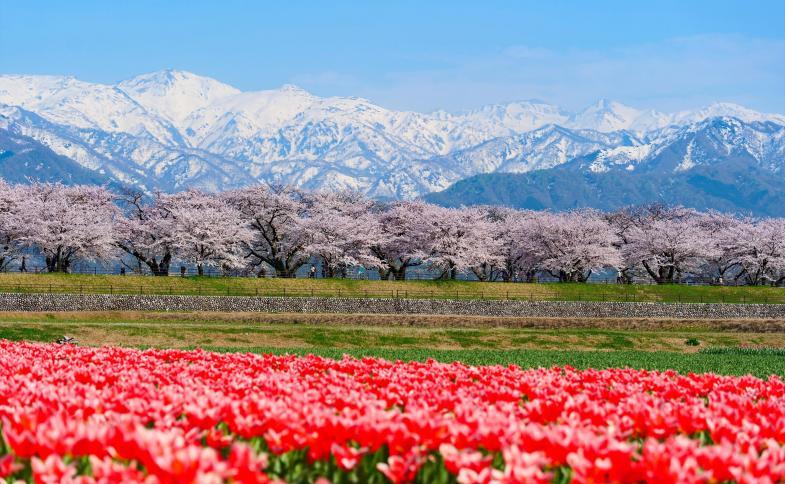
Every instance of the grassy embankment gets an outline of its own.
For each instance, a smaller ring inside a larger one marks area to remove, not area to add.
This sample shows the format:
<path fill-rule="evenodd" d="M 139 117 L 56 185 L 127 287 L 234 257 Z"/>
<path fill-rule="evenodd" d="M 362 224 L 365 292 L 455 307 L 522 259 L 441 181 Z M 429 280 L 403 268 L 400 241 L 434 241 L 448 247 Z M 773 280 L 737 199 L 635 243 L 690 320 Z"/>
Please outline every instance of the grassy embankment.
<path fill-rule="evenodd" d="M 9 273 L 0 275 L 0 292 L 56 292 L 79 293 L 220 295 L 275 296 L 374 297 L 484 299 L 507 299 L 589 301 L 706 302 L 753 303 L 785 303 L 785 288 L 761 287 L 731 287 L 668 285 L 567 284 L 553 283 L 530 284 L 516 283 L 484 283 L 460 281 L 373 281 L 342 279 L 275 279 L 200 277 L 151 277 L 106 275 L 24 274 Z"/>
<path fill-rule="evenodd" d="M 625 367 L 734 374 L 785 375 L 785 356 L 772 352 L 760 354 L 699 352 L 712 347 L 766 346 L 785 347 L 785 322 L 766 320 L 714 321 L 527 318 L 391 315 L 308 315 L 221 313 L 0 313 L 0 338 L 49 342 L 64 334 L 75 336 L 84 345 L 118 345 L 140 347 L 189 348 L 199 347 L 219 351 L 313 353 L 337 358 L 344 354 L 411 360 L 433 358 L 444 361 L 460 361 L 470 364 L 516 364 L 526 367 L 569 365 L 581 368 Z M 409 297 L 557 300 L 582 300 L 688 302 L 785 303 L 785 289 L 765 287 L 641 286 L 561 284 L 515 284 L 448 281 L 382 281 L 173 277 L 163 278 L 124 276 L 1 274 L 0 292 L 50 292 L 135 294 L 272 295 L 278 296 Z"/>
<path fill-rule="evenodd" d="M 383 357 L 389 359 L 459 361 L 469 364 L 515 364 L 525 367 L 568 365 L 580 368 L 626 367 L 699 372 L 709 371 L 726 374 L 785 375 L 785 355 L 772 352 L 749 354 L 743 352 L 705 353 L 706 349 L 720 347 L 761 346 L 785 347 L 785 333 L 757 333 L 754 327 L 741 331 L 720 331 L 703 323 L 673 323 L 667 331 L 648 329 L 626 330 L 607 327 L 552 329 L 485 327 L 471 328 L 420 325 L 414 326 L 363 324 L 362 320 L 346 320 L 340 325 L 318 320 L 320 316 L 201 313 L 75 313 L 0 313 L 0 339 L 51 342 L 63 334 L 76 337 L 82 345 L 111 345 L 189 349 L 197 347 L 217 351 L 228 351 L 315 354 L 337 358 L 343 355 Z"/>

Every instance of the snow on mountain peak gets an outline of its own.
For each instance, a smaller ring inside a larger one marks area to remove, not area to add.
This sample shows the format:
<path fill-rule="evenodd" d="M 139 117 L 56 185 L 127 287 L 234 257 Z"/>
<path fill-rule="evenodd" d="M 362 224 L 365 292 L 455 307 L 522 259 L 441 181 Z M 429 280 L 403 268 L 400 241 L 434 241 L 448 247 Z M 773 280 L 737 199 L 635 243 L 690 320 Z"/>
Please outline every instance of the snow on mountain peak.
<path fill-rule="evenodd" d="M 785 124 L 785 116 L 778 114 L 771 114 L 758 112 L 734 103 L 724 102 L 714 102 L 705 107 L 693 110 L 681 111 L 673 114 L 673 124 L 686 124 L 701 121 L 708 118 L 717 117 L 734 117 L 746 122 L 761 121 L 774 121 L 780 124 Z"/>
<path fill-rule="evenodd" d="M 746 122 L 736 117 L 725 115 L 703 119 L 690 124 L 678 126 L 674 125 L 647 134 L 647 142 L 643 145 L 631 147 L 612 147 L 603 149 L 596 153 L 588 169 L 593 172 L 604 172 L 620 167 L 647 165 L 649 169 L 668 170 L 675 172 L 688 171 L 698 166 L 708 166 L 721 161 L 745 160 L 753 162 L 774 173 L 782 169 L 782 153 L 785 149 L 785 125 Z"/>
<path fill-rule="evenodd" d="M 731 103 L 715 103 L 702 109 L 671 114 L 633 108 L 604 98 L 575 114 L 537 99 L 489 105 L 463 113 L 438 112 L 426 114 L 390 110 L 358 97 L 319 97 L 288 83 L 274 89 L 245 92 L 211 78 L 179 70 L 169 69 L 136 76 L 113 86 L 86 82 L 63 76 L 0 76 L 0 104 L 19 107 L 24 113 L 9 112 L 4 122 L 91 170 L 106 170 L 116 179 L 141 186 L 177 189 L 193 185 L 216 190 L 265 180 L 297 184 L 310 188 L 351 186 L 374 195 L 389 197 L 412 197 L 443 188 L 462 177 L 490 171 L 520 172 L 555 166 L 599 150 L 605 150 L 595 169 L 611 169 L 619 163 L 636 168 L 689 123 L 692 130 L 699 121 L 721 115 L 748 121 L 774 121 L 785 126 L 785 116 L 762 114 Z M 723 150 L 735 143 L 745 143 L 745 149 L 763 153 L 773 149 L 753 139 L 769 136 L 762 131 L 742 138 L 734 135 L 735 128 L 718 126 L 705 136 Z M 702 153 L 697 147 L 690 158 L 700 163 Z"/>
<path fill-rule="evenodd" d="M 132 88 L 136 90 L 151 89 L 157 89 L 165 91 L 177 87 L 178 84 L 189 84 L 211 89 L 221 89 L 231 93 L 236 93 L 241 92 L 235 88 L 210 77 L 202 76 L 188 71 L 173 69 L 164 69 L 157 71 L 138 75 L 118 83 L 118 87 L 125 87 Z"/>
<path fill-rule="evenodd" d="M 137 136 L 151 137 L 165 143 L 174 142 L 177 137 L 172 128 L 166 121 L 150 115 L 143 106 L 136 102 L 123 91 L 114 86 L 87 82 L 64 76 L 10 76 L 0 76 L 0 103 L 18 106 L 35 113 L 52 122 L 83 129 L 94 129 L 110 132 L 122 132 Z"/>
<path fill-rule="evenodd" d="M 278 90 L 282 91 L 293 92 L 297 92 L 302 93 L 309 94 L 306 90 L 294 84 L 286 83 L 281 86 Z"/>
<path fill-rule="evenodd" d="M 433 113 L 439 119 L 448 119 L 461 124 L 476 126 L 497 136 L 513 134 L 533 130 L 546 125 L 553 124 L 563 125 L 569 118 L 570 114 L 559 107 L 540 100 L 533 99 L 517 101 L 501 104 L 493 104 L 484 106 L 478 109 L 455 115 L 447 115 L 443 112 Z"/>
<path fill-rule="evenodd" d="M 618 102 L 601 99 L 594 104 L 575 114 L 570 121 L 571 127 L 593 129 L 604 132 L 621 130 L 630 128 L 634 122 L 642 113 L 636 109 Z"/>
<path fill-rule="evenodd" d="M 168 69 L 137 76 L 119 83 L 118 88 L 149 110 L 163 116 L 172 122 L 179 124 L 194 112 L 224 98 L 235 95 L 240 94 L 240 90 L 211 78 L 201 76 L 185 71 Z"/>

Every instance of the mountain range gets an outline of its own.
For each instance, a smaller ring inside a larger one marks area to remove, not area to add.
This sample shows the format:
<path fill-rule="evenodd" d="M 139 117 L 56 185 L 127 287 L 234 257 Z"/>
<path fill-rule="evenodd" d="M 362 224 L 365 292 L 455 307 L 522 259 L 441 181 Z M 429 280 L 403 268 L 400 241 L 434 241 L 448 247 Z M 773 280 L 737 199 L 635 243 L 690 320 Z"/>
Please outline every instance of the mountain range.
<path fill-rule="evenodd" d="M 746 123 L 732 117 L 717 117 L 677 128 L 667 128 L 650 134 L 644 139 L 631 139 L 612 147 L 602 147 L 551 168 L 517 173 L 488 173 L 473 176 L 457 182 L 446 190 L 426 195 L 425 200 L 447 206 L 497 204 L 520 208 L 565 210 L 586 207 L 608 210 L 655 201 L 673 205 L 684 205 L 703 210 L 711 209 L 767 216 L 785 216 L 785 126 L 770 121 Z M 478 158 L 487 158 L 487 153 L 482 153 Z"/>
<path fill-rule="evenodd" d="M 602 207 L 621 197 L 607 192 L 620 180 L 631 191 L 624 196 L 635 202 L 652 197 L 664 198 L 685 186 L 713 193 L 693 202 L 762 212 L 782 192 L 785 145 L 783 138 L 784 115 L 757 112 L 731 103 L 717 103 L 694 110 L 671 113 L 637 109 L 604 99 L 575 113 L 537 99 L 493 105 L 462 113 L 421 113 L 389 110 L 357 97 L 318 97 L 290 84 L 267 91 L 244 92 L 216 80 L 182 71 L 168 70 L 138 76 L 112 85 L 90 83 L 63 76 L 0 75 L 0 175 L 14 179 L 37 179 L 133 186 L 149 192 L 179 190 L 190 187 L 219 191 L 262 181 L 291 184 L 307 188 L 352 188 L 379 198 L 413 198 L 423 196 L 451 205 L 504 201 L 511 205 L 565 208 L 587 204 Z M 720 186 L 731 186 L 745 194 L 720 203 L 717 193 Z M 672 186 L 671 190 L 634 188 L 642 179 L 657 186 Z M 702 183 L 683 185 L 674 180 L 714 176 Z"/>

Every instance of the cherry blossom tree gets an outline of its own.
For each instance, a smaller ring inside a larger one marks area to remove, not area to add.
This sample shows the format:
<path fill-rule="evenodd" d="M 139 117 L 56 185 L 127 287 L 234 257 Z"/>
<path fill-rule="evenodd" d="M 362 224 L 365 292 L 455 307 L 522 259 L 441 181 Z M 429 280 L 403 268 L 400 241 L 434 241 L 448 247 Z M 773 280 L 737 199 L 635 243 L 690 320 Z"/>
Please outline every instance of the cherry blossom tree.
<path fill-rule="evenodd" d="M 329 192 L 324 191 L 311 193 L 307 199 L 307 217 L 304 224 L 308 234 L 307 252 L 321 259 L 324 277 L 345 277 L 349 266 L 376 267 L 385 267 L 385 263 L 371 251 L 371 247 L 379 244 L 381 240 L 381 232 L 378 220 L 373 211 L 373 202 L 357 192 L 347 191 Z"/>
<path fill-rule="evenodd" d="M 642 221 L 645 216 L 646 211 L 638 207 L 626 207 L 606 215 L 606 219 L 614 231 L 616 237 L 616 241 L 614 245 L 622 256 L 622 262 L 617 268 L 619 281 L 628 284 L 632 283 L 636 274 L 636 270 L 640 265 L 639 261 L 627 259 L 624 255 L 624 247 L 631 242 L 630 236 L 635 226 Z"/>
<path fill-rule="evenodd" d="M 699 218 L 699 223 L 702 227 L 712 246 L 711 250 L 706 255 L 702 269 L 702 274 L 709 279 L 717 281 L 725 281 L 732 273 L 737 272 L 739 263 L 735 249 L 738 231 L 749 231 L 752 221 L 739 219 L 735 216 L 714 211 L 709 211 Z"/>
<path fill-rule="evenodd" d="M 496 269 L 496 273 L 506 282 L 514 280 L 523 279 L 530 282 L 534 279 L 537 269 L 529 251 L 525 250 L 525 241 L 530 240 L 528 222 L 534 212 L 517 210 L 505 207 L 485 207 L 489 219 L 494 223 L 493 237 L 500 245 L 495 251 L 502 261 Z"/>
<path fill-rule="evenodd" d="M 716 256 L 716 249 L 708 236 L 702 221 L 702 215 L 694 210 L 681 207 L 671 208 L 659 206 L 645 207 L 626 233 L 627 243 L 622 246 L 622 254 L 628 265 L 640 264 L 657 284 L 679 283 L 684 273 L 696 271 L 704 260 Z"/>
<path fill-rule="evenodd" d="M 505 213 L 495 207 L 478 207 L 474 209 L 465 209 L 469 212 L 467 215 L 474 218 L 476 226 L 471 241 L 474 245 L 476 261 L 468 268 L 482 282 L 496 280 L 504 270 L 505 260 L 505 241 L 503 237 L 505 230 Z"/>
<path fill-rule="evenodd" d="M 785 280 L 785 219 L 762 219 L 738 225 L 732 231 L 730 238 L 733 242 L 732 250 L 734 257 L 741 269 L 736 279 L 743 279 L 747 284 L 754 285 L 767 283 L 782 284 Z"/>
<path fill-rule="evenodd" d="M 265 274 L 267 267 L 271 267 L 275 274 L 281 277 L 293 277 L 298 269 L 309 260 L 305 249 L 308 235 L 304 225 L 305 206 L 300 191 L 288 186 L 273 186 L 257 185 L 243 189 L 227 192 L 224 197 L 230 205 L 237 209 L 253 235 L 242 244 L 244 255 L 250 266 L 261 276 Z"/>
<path fill-rule="evenodd" d="M 779 286 L 785 285 L 785 219 L 781 218 L 769 219 L 765 222 L 767 226 L 766 231 L 766 235 L 769 241 L 768 245 L 770 253 L 774 255 L 770 260 L 768 264 L 772 279 L 772 284 Z"/>
<path fill-rule="evenodd" d="M 493 223 L 480 208 L 446 208 L 428 204 L 423 214 L 423 238 L 424 244 L 422 248 L 429 266 L 441 272 L 440 278 L 455 279 L 460 271 L 476 269 L 485 279 L 490 272 L 483 272 L 482 267 L 499 266 L 503 263 L 501 255 L 500 241 L 494 238 Z"/>
<path fill-rule="evenodd" d="M 291 187 L 260 185 L 216 195 L 195 190 L 149 197 L 140 193 L 126 193 L 115 199 L 105 188 L 56 184 L 9 185 L 0 179 L 0 271 L 8 269 L 25 249 L 32 249 L 43 255 L 49 272 L 68 272 L 76 259 L 103 260 L 123 254 L 134 258 L 139 269 L 146 266 L 154 275 L 167 275 L 174 259 L 195 264 L 200 275 L 206 267 L 250 267 L 261 276 L 269 269 L 289 278 L 311 257 L 319 257 L 326 277 L 344 276 L 351 265 L 378 269 L 381 278 L 405 279 L 407 269 L 425 263 L 446 278 L 455 278 L 460 271 L 471 272 L 481 281 L 522 277 L 532 281 L 537 273 L 548 272 L 563 281 L 584 282 L 600 267 L 617 267 L 626 282 L 643 273 L 659 284 L 679 282 L 687 274 L 699 274 L 715 280 L 733 277 L 746 284 L 785 284 L 785 219 L 752 219 L 714 212 L 703 213 L 681 207 L 670 208 L 658 204 L 627 208 L 606 215 L 590 210 L 561 213 L 522 211 L 499 207 L 445 208 L 414 200 L 383 204 L 351 191 L 303 193 Z"/>
<path fill-rule="evenodd" d="M 18 186 L 8 184 L 4 180 L 0 179 L 0 272 L 4 272 L 20 257 L 20 248 L 21 226 L 19 220 L 20 209 L 22 200 L 20 197 L 21 191 Z"/>
<path fill-rule="evenodd" d="M 205 267 L 218 267 L 224 269 L 243 266 L 242 248 L 253 235 L 244 223 L 240 213 L 220 197 L 197 190 L 189 190 L 178 194 L 161 195 L 161 206 L 173 219 L 173 233 L 172 248 L 179 259 L 196 265 L 198 275 L 203 275 Z"/>
<path fill-rule="evenodd" d="M 153 199 L 148 201 L 141 192 L 129 192 L 120 197 L 120 203 L 126 210 L 126 215 L 117 219 L 117 244 L 120 249 L 134 258 L 137 262 L 137 270 L 141 272 L 142 265 L 146 265 L 154 276 L 168 276 L 174 253 L 175 226 L 173 217 L 170 211 L 166 209 L 162 203 L 161 194 L 155 195 Z"/>
<path fill-rule="evenodd" d="M 395 203 L 382 209 L 378 214 L 378 222 L 380 233 L 377 243 L 371 246 L 372 253 L 382 262 L 378 268 L 381 280 L 387 280 L 391 274 L 394 280 L 405 280 L 407 269 L 422 264 L 424 253 L 421 248 L 424 244 L 424 215 L 428 211 L 429 205 L 420 201 L 406 201 Z"/>
<path fill-rule="evenodd" d="M 501 237 L 504 242 L 502 251 L 505 262 L 506 271 L 510 271 L 511 277 L 518 281 L 531 282 L 536 282 L 537 274 L 543 270 L 543 263 L 541 245 L 536 235 L 537 231 L 541 230 L 540 217 L 543 212 L 531 211 L 514 211 L 507 216 Z"/>
<path fill-rule="evenodd" d="M 622 263 L 618 250 L 615 246 L 616 236 L 611 226 L 600 213 L 590 210 L 583 210 L 564 213 L 539 212 L 528 219 L 526 233 L 525 249 L 539 270 L 547 271 L 562 282 L 586 282 L 594 270 L 607 267 L 617 267 Z"/>
<path fill-rule="evenodd" d="M 18 221 L 21 232 L 20 240 L 24 245 L 37 248 L 43 254 L 48 272 L 69 272 L 72 263 L 77 259 L 96 260 L 105 260 L 116 255 L 115 222 L 119 212 L 113 201 L 113 195 L 102 187 L 78 185 L 69 187 L 58 183 L 34 183 L 20 188 L 22 199 Z"/>

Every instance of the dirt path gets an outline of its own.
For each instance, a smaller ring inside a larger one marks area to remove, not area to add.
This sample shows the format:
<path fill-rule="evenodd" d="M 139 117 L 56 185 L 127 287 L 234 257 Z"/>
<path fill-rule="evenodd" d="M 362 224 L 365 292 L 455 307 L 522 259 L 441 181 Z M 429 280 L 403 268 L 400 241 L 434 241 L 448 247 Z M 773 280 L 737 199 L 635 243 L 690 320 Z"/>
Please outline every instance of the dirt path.
<path fill-rule="evenodd" d="M 785 333 L 785 320 L 757 319 L 730 319 L 716 320 L 694 319 L 635 318 L 534 318 L 437 315 L 324 314 L 233 312 L 142 312 L 136 311 L 80 312 L 76 311 L 49 313 L 23 312 L 0 312 L 0 321 L 11 322 L 100 322 L 197 323 L 202 325 L 225 324 L 304 324 L 334 326 L 340 325 L 386 327 L 460 328 L 577 329 L 606 329 L 652 331 L 675 330 L 697 330 L 731 332 L 776 333 Z"/>

